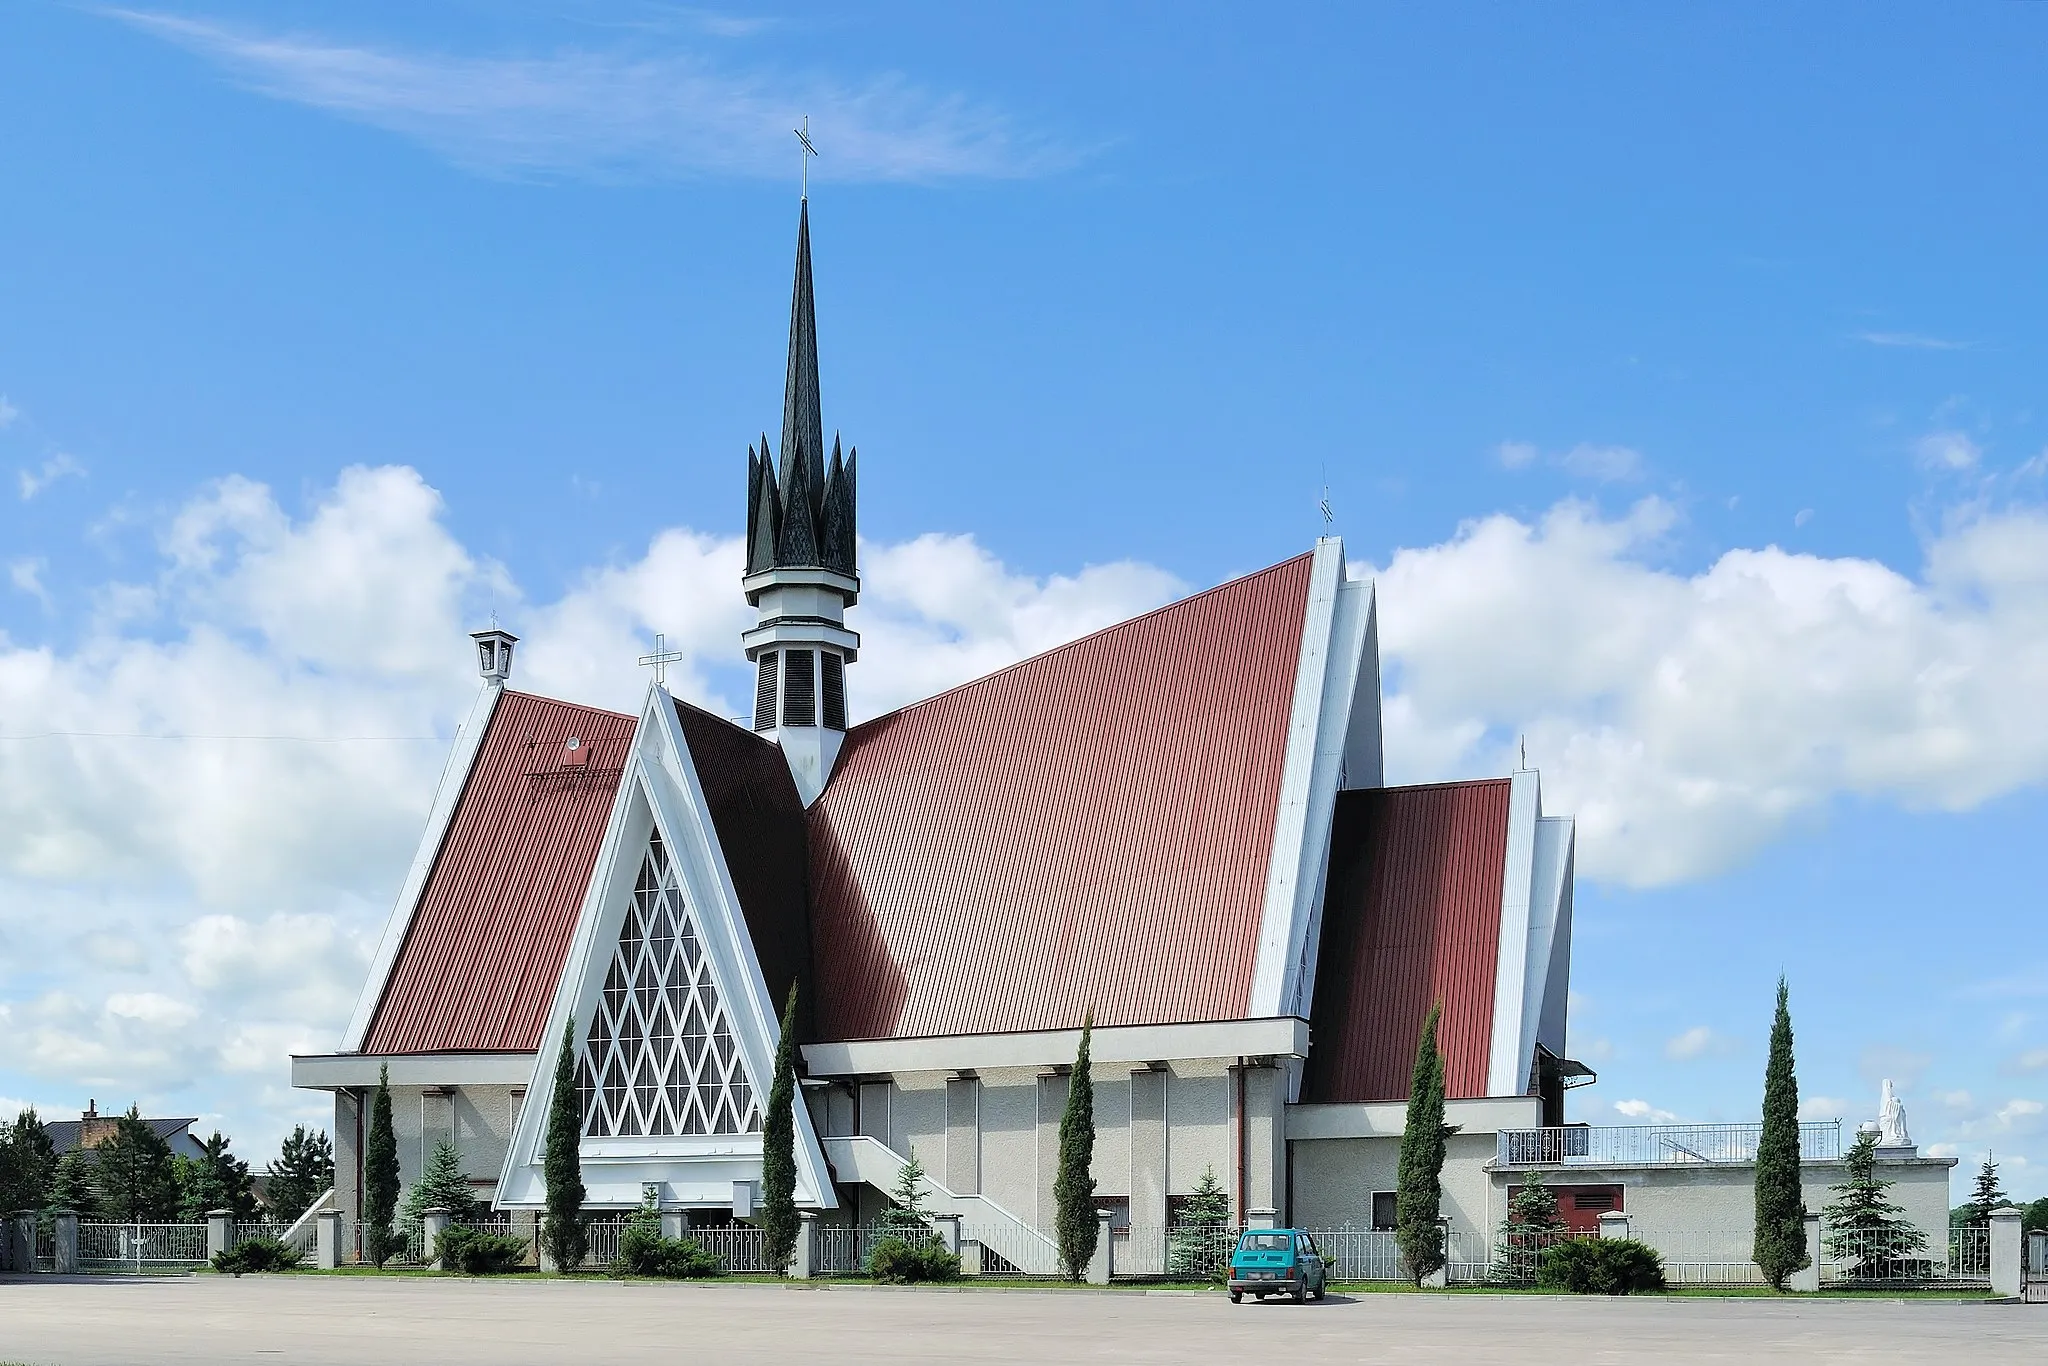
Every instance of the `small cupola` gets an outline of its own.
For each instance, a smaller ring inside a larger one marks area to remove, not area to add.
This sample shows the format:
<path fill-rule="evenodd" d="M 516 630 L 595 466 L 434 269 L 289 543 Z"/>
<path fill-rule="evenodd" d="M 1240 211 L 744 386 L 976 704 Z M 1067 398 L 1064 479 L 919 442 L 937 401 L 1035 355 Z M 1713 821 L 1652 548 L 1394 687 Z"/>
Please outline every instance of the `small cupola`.
<path fill-rule="evenodd" d="M 504 684 L 509 678 L 512 666 L 513 650 L 519 638 L 494 625 L 487 629 L 471 633 L 471 637 L 477 644 L 479 669 L 482 676 L 488 681 Z"/>

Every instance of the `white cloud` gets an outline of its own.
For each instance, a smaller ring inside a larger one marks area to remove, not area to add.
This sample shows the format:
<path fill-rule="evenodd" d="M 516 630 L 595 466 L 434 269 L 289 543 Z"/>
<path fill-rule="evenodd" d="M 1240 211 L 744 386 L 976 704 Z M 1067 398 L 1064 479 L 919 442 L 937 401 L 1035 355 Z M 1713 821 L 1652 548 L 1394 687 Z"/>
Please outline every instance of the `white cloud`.
<path fill-rule="evenodd" d="M 211 60 L 260 93 L 309 105 L 415 139 L 467 169 L 500 174 L 569 174 L 634 180 L 706 174 L 785 177 L 790 173 L 791 129 L 808 114 L 821 152 L 810 173 L 816 178 L 861 181 L 927 181 L 965 177 L 1024 177 L 1059 171 L 1077 162 L 1077 153 L 962 95 L 929 91 L 897 73 L 848 84 L 827 78 L 731 69 L 699 53 L 578 49 L 542 56 L 461 56 L 250 30 L 163 13 L 115 10 L 117 18 Z"/>
<path fill-rule="evenodd" d="M 1856 339 L 1867 344 L 1883 347 L 1931 350 L 1954 350 L 1967 349 L 1971 344 L 1926 335 L 1906 332 L 1866 331 L 1855 334 Z"/>
<path fill-rule="evenodd" d="M 0 394 L 0 430 L 4 430 L 19 417 L 20 409 L 11 403 L 4 394 Z"/>
<path fill-rule="evenodd" d="M 1496 447 L 1496 458 L 1504 469 L 1517 470 L 1529 468 L 1540 460 L 1576 478 L 1604 482 L 1621 482 L 1639 480 L 1644 472 L 1644 461 L 1641 453 L 1630 447 L 1612 444 L 1580 443 L 1546 458 L 1536 444 L 1522 441 L 1504 441 Z"/>
<path fill-rule="evenodd" d="M 2016 1070 L 2029 1072 L 2043 1070 L 2048 1070 L 2048 1048 L 2040 1048 L 2024 1052 L 2015 1058 L 2012 1065 Z"/>
<path fill-rule="evenodd" d="M 1733 1041 L 1717 1034 L 1707 1026 L 1694 1026 L 1668 1040 L 1664 1047 L 1665 1057 L 1676 1061 L 1693 1060 L 1712 1054 L 1724 1054 L 1732 1050 Z"/>
<path fill-rule="evenodd" d="M 1924 468 L 1937 471 L 1959 472 L 1975 468 L 1980 461 L 1982 452 L 1978 444 L 1963 432 L 1950 430 L 1931 433 L 1923 437 L 1915 445 L 1915 456 Z"/>
<path fill-rule="evenodd" d="M 1736 865 L 1795 824 L 1820 818 L 1839 794 L 1859 794 L 1917 808 L 1961 810 L 2048 777 L 2048 723 L 2037 703 L 2048 687 L 2048 516 L 2033 508 L 1960 519 L 1930 541 L 1917 579 L 1870 560 L 1733 549 L 1696 574 L 1678 573 L 1650 562 L 1676 520 L 1670 506 L 1649 497 L 1615 520 L 1568 500 L 1532 524 L 1502 514 L 1466 523 L 1448 544 L 1399 552 L 1379 577 L 1390 771 L 1401 782 L 1500 771 L 1513 761 L 1515 737 L 1527 734 L 1530 760 L 1544 772 L 1546 807 L 1578 816 L 1580 872 L 1642 887 L 1705 876 Z"/>
<path fill-rule="evenodd" d="M 86 472 L 81 464 L 71 455 L 59 452 L 34 470 L 25 469 L 18 471 L 18 486 L 20 497 L 23 501 L 31 500 L 55 483 L 67 478 L 83 478 Z"/>
<path fill-rule="evenodd" d="M 1826 1120 L 1846 1117 L 1851 1103 L 1842 1098 L 1817 1095 L 1802 1099 L 1799 1109 L 1799 1117 L 1803 1120 Z"/>
<path fill-rule="evenodd" d="M 2045 1108 L 2042 1102 L 2024 1098 L 2016 1098 L 2009 1101 L 1995 1113 L 1994 1119 L 2001 1125 L 2009 1127 L 2018 1121 L 2043 1114 Z"/>
<path fill-rule="evenodd" d="M 1625 1099 L 1614 1103 L 1613 1109 L 1622 1116 L 1640 1123 L 1664 1124 L 1677 1122 L 1678 1116 L 1673 1112 L 1661 1109 L 1642 1099 Z"/>
<path fill-rule="evenodd" d="M 52 606 L 52 597 L 42 581 L 42 575 L 47 567 L 47 561 L 41 558 L 21 558 L 8 563 L 8 573 L 11 584 L 18 591 L 37 600 L 46 608 Z"/>

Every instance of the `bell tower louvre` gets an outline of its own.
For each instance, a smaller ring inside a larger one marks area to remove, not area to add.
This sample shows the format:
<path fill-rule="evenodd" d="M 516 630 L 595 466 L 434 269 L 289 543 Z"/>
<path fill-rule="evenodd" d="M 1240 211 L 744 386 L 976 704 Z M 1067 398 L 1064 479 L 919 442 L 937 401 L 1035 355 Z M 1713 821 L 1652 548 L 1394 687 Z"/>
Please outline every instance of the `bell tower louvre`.
<path fill-rule="evenodd" d="M 828 463 L 823 446 L 807 196 L 800 209 L 780 450 L 771 454 L 766 434 L 748 453 L 747 552 L 743 591 L 760 616 L 741 641 L 757 672 L 753 729 L 781 747 L 804 805 L 814 802 L 830 777 L 846 732 L 845 667 L 856 659 L 860 637 L 844 625 L 844 612 L 858 600 L 855 505 L 856 453 L 843 454 L 836 434 Z"/>

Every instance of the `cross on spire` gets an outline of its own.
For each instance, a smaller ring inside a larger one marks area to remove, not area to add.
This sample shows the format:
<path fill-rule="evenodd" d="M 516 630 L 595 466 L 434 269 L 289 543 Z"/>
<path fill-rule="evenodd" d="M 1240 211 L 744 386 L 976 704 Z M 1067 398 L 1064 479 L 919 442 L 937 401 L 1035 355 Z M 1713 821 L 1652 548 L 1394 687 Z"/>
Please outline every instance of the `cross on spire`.
<path fill-rule="evenodd" d="M 667 664 L 682 661 L 688 658 L 688 653 L 681 651 L 670 651 L 665 649 L 665 634 L 657 633 L 655 637 L 655 648 L 653 653 L 641 656 L 637 660 L 638 665 L 652 668 L 654 672 L 654 680 L 656 684 L 665 684 L 665 673 Z"/>
<path fill-rule="evenodd" d="M 808 161 L 819 154 L 808 136 L 808 117 L 806 114 L 800 128 L 792 130 L 800 142 L 802 171 L 801 182 L 801 197 L 807 201 L 807 185 Z"/>

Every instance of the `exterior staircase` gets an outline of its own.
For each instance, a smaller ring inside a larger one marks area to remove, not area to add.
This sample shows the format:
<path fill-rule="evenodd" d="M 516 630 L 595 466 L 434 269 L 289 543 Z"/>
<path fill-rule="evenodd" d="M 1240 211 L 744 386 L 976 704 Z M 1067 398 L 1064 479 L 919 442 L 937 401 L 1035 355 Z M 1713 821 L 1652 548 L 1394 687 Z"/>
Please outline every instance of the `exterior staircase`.
<path fill-rule="evenodd" d="M 1058 1247 L 1051 1236 L 984 1195 L 952 1192 L 927 1177 L 922 1186 L 934 1214 L 960 1218 L 963 1246 L 973 1242 L 1027 1275 L 1052 1275 L 1059 1271 Z M 876 1138 L 862 1136 L 821 1138 L 821 1144 L 839 1182 L 867 1184 L 885 1193 L 894 1192 L 908 1159 Z"/>

